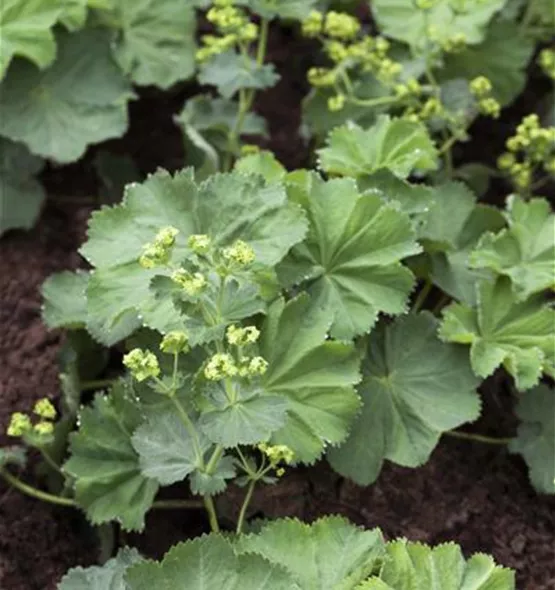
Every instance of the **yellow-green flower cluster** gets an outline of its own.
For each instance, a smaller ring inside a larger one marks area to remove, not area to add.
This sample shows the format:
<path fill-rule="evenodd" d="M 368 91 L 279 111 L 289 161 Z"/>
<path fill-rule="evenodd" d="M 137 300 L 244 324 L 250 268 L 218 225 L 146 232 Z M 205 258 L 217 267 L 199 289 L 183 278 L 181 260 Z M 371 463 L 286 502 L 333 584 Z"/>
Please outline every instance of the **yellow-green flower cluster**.
<path fill-rule="evenodd" d="M 207 13 L 206 17 L 214 26 L 218 34 L 216 35 L 204 35 L 202 38 L 203 46 L 197 51 L 196 56 L 197 60 L 202 62 L 237 45 L 241 46 L 256 40 L 258 36 L 258 26 L 250 21 L 246 13 L 242 10 L 233 5 L 233 2 L 228 0 L 221 0 L 213 3 L 216 4 Z"/>
<path fill-rule="evenodd" d="M 268 363 L 262 356 L 256 356 L 248 361 L 247 370 L 247 376 L 260 376 L 264 375 L 267 371 L 268 367 Z"/>
<path fill-rule="evenodd" d="M 480 113 L 490 116 L 494 118 L 498 118 L 501 111 L 501 107 L 498 101 L 491 95 L 493 88 L 490 80 L 484 76 L 479 76 L 470 81 L 470 90 L 476 99 Z"/>
<path fill-rule="evenodd" d="M 11 437 L 20 437 L 29 434 L 36 434 L 40 436 L 47 436 L 52 434 L 54 429 L 53 421 L 57 416 L 56 410 L 51 402 L 46 398 L 42 398 L 36 402 L 33 409 L 33 413 L 41 419 L 33 425 L 31 418 L 27 414 L 19 412 L 12 414 L 10 422 L 7 429 L 7 435 Z"/>
<path fill-rule="evenodd" d="M 255 326 L 247 326 L 242 328 L 232 325 L 227 328 L 226 334 L 226 338 L 229 344 L 239 347 L 243 347 L 256 342 L 261 334 Z"/>
<path fill-rule="evenodd" d="M 555 80 L 555 49 L 546 48 L 541 51 L 538 57 L 538 63 L 546 75 Z"/>
<path fill-rule="evenodd" d="M 160 350 L 165 353 L 170 354 L 177 354 L 189 351 L 188 340 L 188 335 L 183 331 L 176 330 L 165 334 L 160 344 Z"/>
<path fill-rule="evenodd" d="M 272 465 L 277 465 L 280 463 L 290 464 L 294 459 L 294 451 L 286 445 L 270 445 L 267 443 L 263 442 L 258 444 L 258 448 L 269 460 Z"/>
<path fill-rule="evenodd" d="M 211 240 L 209 236 L 205 234 L 194 234 L 189 237 L 187 243 L 190 249 L 197 254 L 205 254 L 209 249 L 211 245 Z"/>
<path fill-rule="evenodd" d="M 169 262 L 176 237 L 179 232 L 175 227 L 169 226 L 160 230 L 155 237 L 153 242 L 146 244 L 143 248 L 143 252 L 139 259 L 139 264 L 144 268 L 148 269 L 165 265 Z"/>
<path fill-rule="evenodd" d="M 425 11 L 432 9 L 437 3 L 438 0 L 414 0 L 414 4 L 417 9 Z"/>
<path fill-rule="evenodd" d="M 526 189 L 532 181 L 534 170 L 541 166 L 544 171 L 551 174 L 555 173 L 555 127 L 542 128 L 537 114 L 531 114 L 523 119 L 516 129 L 516 134 L 507 140 L 506 145 L 508 151 L 501 155 L 498 160 L 498 167 L 509 174 L 515 185 L 522 190 Z"/>
<path fill-rule="evenodd" d="M 314 67 L 309 69 L 307 76 L 308 81 L 312 86 L 317 87 L 326 87 L 333 86 L 336 81 L 336 73 L 332 70 L 327 68 L 319 67 Z"/>
<path fill-rule="evenodd" d="M 309 15 L 302 23 L 302 32 L 304 36 L 311 38 L 318 37 L 322 33 L 324 20 L 324 16 L 321 12 L 316 10 L 312 10 Z"/>
<path fill-rule="evenodd" d="M 459 53 L 464 50 L 467 44 L 467 36 L 463 33 L 456 33 L 456 34 L 448 38 L 441 41 L 441 48 L 447 53 Z"/>
<path fill-rule="evenodd" d="M 356 18 L 348 14 L 331 11 L 326 14 L 323 25 L 323 32 L 329 37 L 342 40 L 351 40 L 356 37 L 360 30 L 360 23 Z"/>
<path fill-rule="evenodd" d="M 195 297 L 204 291 L 207 285 L 207 279 L 201 272 L 190 272 L 183 268 L 179 268 L 172 272 L 171 277 L 172 281 L 179 285 L 188 296 Z"/>
<path fill-rule="evenodd" d="M 242 240 L 237 240 L 229 247 L 227 247 L 222 250 L 222 256 L 227 260 L 243 267 L 252 264 L 255 259 L 255 254 L 253 248 L 248 244 Z"/>
<path fill-rule="evenodd" d="M 160 367 L 157 358 L 152 352 L 143 350 L 136 347 L 123 357 L 123 364 L 128 368 L 132 375 L 137 381 L 141 382 L 149 378 L 157 377 L 160 373 Z"/>
<path fill-rule="evenodd" d="M 212 381 L 218 381 L 226 378 L 233 377 L 238 374 L 238 368 L 232 355 L 228 353 L 217 353 L 212 356 L 205 365 L 204 372 L 205 378 Z"/>

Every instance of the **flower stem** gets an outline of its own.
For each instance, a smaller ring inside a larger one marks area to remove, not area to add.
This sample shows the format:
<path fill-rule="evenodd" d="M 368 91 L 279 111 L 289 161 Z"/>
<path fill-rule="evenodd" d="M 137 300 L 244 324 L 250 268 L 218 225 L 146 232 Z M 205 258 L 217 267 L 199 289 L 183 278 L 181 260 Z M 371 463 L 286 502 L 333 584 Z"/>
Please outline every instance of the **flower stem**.
<path fill-rule="evenodd" d="M 507 445 L 514 439 L 510 437 L 502 438 L 492 437 L 483 435 L 452 430 L 450 431 L 446 431 L 442 434 L 455 438 L 479 442 L 490 444 L 499 445 Z"/>
<path fill-rule="evenodd" d="M 214 503 L 212 497 L 206 494 L 203 498 L 205 508 L 208 514 L 209 518 L 210 525 L 212 532 L 219 532 L 220 530 L 218 520 Z"/>
<path fill-rule="evenodd" d="M 54 470 L 61 475 L 65 477 L 65 476 L 61 468 L 51 456 L 44 448 L 40 448 L 42 449 L 39 449 L 42 457 L 47 464 Z"/>
<path fill-rule="evenodd" d="M 244 499 L 240 512 L 237 524 L 236 533 L 241 535 L 244 524 L 247 509 L 250 503 L 257 480 L 252 478 L 248 486 L 247 492 Z"/>
<path fill-rule="evenodd" d="M 45 492 L 25 483 L 5 469 L 0 469 L 0 476 L 4 478 L 8 483 L 26 495 L 52 504 L 75 507 L 76 505 L 75 501 L 70 498 L 66 498 Z"/>

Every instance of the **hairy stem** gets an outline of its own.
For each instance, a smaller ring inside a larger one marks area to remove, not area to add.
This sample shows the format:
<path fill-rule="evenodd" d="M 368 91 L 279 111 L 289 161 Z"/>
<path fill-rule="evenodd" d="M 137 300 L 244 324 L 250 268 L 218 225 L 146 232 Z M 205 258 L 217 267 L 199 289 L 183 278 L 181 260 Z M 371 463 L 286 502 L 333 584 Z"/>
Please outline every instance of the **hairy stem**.
<path fill-rule="evenodd" d="M 213 499 L 210 495 L 206 495 L 203 497 L 204 505 L 209 517 L 209 521 L 212 532 L 219 532 L 220 530 L 218 519 Z"/>
<path fill-rule="evenodd" d="M 45 492 L 22 481 L 5 469 L 0 469 L 0 476 L 4 478 L 8 483 L 26 495 L 55 505 L 70 506 L 75 507 L 76 505 L 75 501 L 70 498 L 66 498 Z"/>
<path fill-rule="evenodd" d="M 492 437 L 483 435 L 452 430 L 450 431 L 445 431 L 443 434 L 451 437 L 461 439 L 479 442 L 488 444 L 501 445 L 507 445 L 514 439 L 510 437 L 502 438 Z"/>
<path fill-rule="evenodd" d="M 236 533 L 241 535 L 243 528 L 247 509 L 250 503 L 257 480 L 252 478 L 249 483 L 247 491 L 241 508 L 237 524 Z"/>
<path fill-rule="evenodd" d="M 65 476 L 60 466 L 51 456 L 44 448 L 39 449 L 39 450 L 44 461 L 54 470 L 61 475 L 65 477 Z"/>

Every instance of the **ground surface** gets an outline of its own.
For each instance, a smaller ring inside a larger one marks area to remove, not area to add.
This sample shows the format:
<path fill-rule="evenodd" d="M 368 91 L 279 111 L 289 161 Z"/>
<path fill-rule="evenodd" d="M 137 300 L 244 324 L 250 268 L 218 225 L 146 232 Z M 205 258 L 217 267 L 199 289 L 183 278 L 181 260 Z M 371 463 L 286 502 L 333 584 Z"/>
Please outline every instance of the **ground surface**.
<path fill-rule="evenodd" d="M 431 543 L 453 540 L 461 544 L 466 554 L 478 551 L 491 553 L 500 562 L 517 570 L 519 590 L 553 590 L 555 586 L 555 498 L 538 496 L 531 488 L 523 462 L 500 447 L 444 438 L 427 465 L 415 471 L 387 464 L 376 484 L 364 490 L 338 478 L 323 464 L 287 475 L 279 486 L 259 490 L 253 501 L 253 515 L 296 516 L 309 520 L 328 513 L 342 513 L 356 523 L 368 527 L 380 526 L 387 537 L 402 536 Z M 14 410 L 27 410 L 36 398 L 59 396 L 57 354 L 64 335 L 47 331 L 41 323 L 39 287 L 51 272 L 84 265 L 75 250 L 84 238 L 86 220 L 91 210 L 88 200 L 100 191 L 92 165 L 92 154 L 81 164 L 47 172 L 45 179 L 52 195 L 35 229 L 29 232 L 12 232 L 0 241 L 0 433 Z M 58 508 L 24 497 L 0 482 L 0 590 L 53 590 L 68 566 L 94 563 L 98 556 L 98 544 L 79 515 L 71 509 Z M 282 72 L 292 72 L 258 103 L 258 111 L 269 119 L 271 139 L 265 143 L 289 168 L 305 164 L 308 151 L 298 135 L 300 97 L 304 94 L 303 58 L 308 48 L 278 31 L 273 34 L 271 58 Z M 181 165 L 183 156 L 180 137 L 170 120 L 192 88 L 183 88 L 163 97 L 148 91 L 131 109 L 132 128 L 125 139 L 102 146 L 112 151 L 130 153 L 144 175 L 160 165 L 173 170 Z M 137 545 L 148 555 L 161 556 L 170 545 L 187 536 L 197 535 L 205 526 L 202 513 L 188 511 L 154 512 L 147 517 L 147 533 L 119 539 Z M 500 436 L 512 435 L 515 427 L 505 378 L 499 375 L 484 386 L 485 416 L 475 427 L 479 432 Z M 504 129 L 497 136 L 487 128 L 477 129 L 491 140 L 468 147 L 477 160 L 499 151 Z M 233 516 L 244 492 L 233 489 L 220 503 L 220 512 Z M 515 119 L 529 101 L 525 96 L 514 109 Z M 35 484 L 42 484 L 31 469 L 25 476 Z M 1 435 L 0 444 L 8 442 Z"/>

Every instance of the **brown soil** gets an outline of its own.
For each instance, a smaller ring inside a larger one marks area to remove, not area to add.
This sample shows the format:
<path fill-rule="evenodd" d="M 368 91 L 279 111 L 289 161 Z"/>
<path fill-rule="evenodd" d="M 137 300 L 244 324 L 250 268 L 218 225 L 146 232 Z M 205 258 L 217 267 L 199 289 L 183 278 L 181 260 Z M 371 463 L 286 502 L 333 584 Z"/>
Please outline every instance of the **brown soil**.
<path fill-rule="evenodd" d="M 380 526 L 387 537 L 403 536 L 432 543 L 452 540 L 461 544 L 466 554 L 478 551 L 491 553 L 501 563 L 516 569 L 520 590 L 553 590 L 555 586 L 555 498 L 536 495 L 528 481 L 525 464 L 517 457 L 508 455 L 504 448 L 444 438 L 426 465 L 414 471 L 387 464 L 375 485 L 362 489 L 334 475 L 326 465 L 290 472 L 277 487 L 258 489 L 252 504 L 252 516 L 295 516 L 310 520 L 327 513 L 340 513 L 366 527 Z M 50 273 L 82 264 L 76 249 L 84 237 L 85 222 L 91 210 L 88 206 L 49 201 L 37 226 L 30 232 L 11 232 L 0 241 L 0 433 L 4 430 L 12 411 L 27 411 L 35 399 L 46 395 L 55 400 L 59 393 L 56 356 L 63 337 L 59 332 L 49 333 L 41 323 L 39 287 Z M 92 564 L 98 557 L 98 547 L 80 515 L 71 509 L 57 508 L 26 497 L 0 483 L 0 590 L 54 590 L 61 576 L 70 566 Z M 276 31 L 272 37 L 270 61 L 275 62 L 284 77 L 277 87 L 261 96 L 256 108 L 270 120 L 271 139 L 266 143 L 288 167 L 303 166 L 309 153 L 297 133 L 300 117 L 298 104 L 305 91 L 304 74 L 307 45 L 292 39 L 286 31 Z M 132 106 L 132 127 L 123 141 L 109 142 L 101 148 L 131 155 L 144 175 L 159 165 L 172 169 L 180 167 L 183 157 L 180 136 L 170 117 L 180 109 L 184 98 L 195 89 L 180 87 L 172 94 L 142 92 L 142 99 Z M 163 511 L 148 514 L 146 534 L 120 537 L 120 541 L 135 544 L 146 554 L 159 557 L 177 540 L 198 534 L 207 527 L 201 511 Z M 512 435 L 515 426 L 506 380 L 498 375 L 484 386 L 485 416 L 475 428 L 481 432 L 501 436 Z M 93 151 L 78 165 L 48 171 L 44 179 L 52 194 L 86 199 L 99 191 L 92 163 Z M 232 489 L 220 502 L 220 511 L 231 518 L 236 513 L 244 490 Z M 23 476 L 38 486 L 44 484 L 31 468 Z M 177 495 L 182 491 L 178 486 L 169 492 Z M 0 444 L 10 443 L 1 433 Z"/>

